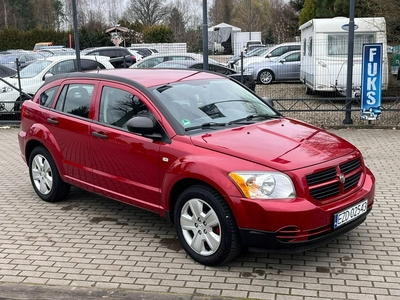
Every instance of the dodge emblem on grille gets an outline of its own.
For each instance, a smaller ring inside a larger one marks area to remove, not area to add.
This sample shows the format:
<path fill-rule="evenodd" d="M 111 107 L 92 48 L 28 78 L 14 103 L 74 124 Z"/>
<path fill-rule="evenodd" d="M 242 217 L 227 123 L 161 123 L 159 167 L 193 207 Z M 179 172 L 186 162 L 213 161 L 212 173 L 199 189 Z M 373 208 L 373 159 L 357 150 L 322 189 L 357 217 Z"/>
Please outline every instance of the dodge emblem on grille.
<path fill-rule="evenodd" d="M 345 183 L 345 178 L 344 174 L 340 174 L 339 177 L 339 179 L 342 184 Z"/>

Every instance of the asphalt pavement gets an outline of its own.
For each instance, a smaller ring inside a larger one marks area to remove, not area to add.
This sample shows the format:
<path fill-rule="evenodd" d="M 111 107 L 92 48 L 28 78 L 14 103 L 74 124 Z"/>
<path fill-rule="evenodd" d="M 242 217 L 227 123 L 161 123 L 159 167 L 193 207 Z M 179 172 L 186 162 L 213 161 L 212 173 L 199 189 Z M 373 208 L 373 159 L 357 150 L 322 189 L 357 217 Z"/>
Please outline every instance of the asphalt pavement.
<path fill-rule="evenodd" d="M 387 129 L 336 129 L 329 130 L 350 141 L 362 151 L 366 164 L 373 172 L 376 178 L 376 202 L 365 223 L 346 234 L 322 247 L 296 254 L 273 254 L 245 253 L 227 264 L 216 267 L 207 267 L 194 262 L 182 249 L 176 237 L 173 225 L 158 215 L 74 188 L 66 200 L 58 203 L 47 203 L 39 199 L 31 186 L 27 168 L 20 157 L 17 136 L 19 129 L 2 126 L 0 133 L 0 299 L 145 299 L 191 299 L 195 300 L 234 299 L 304 300 L 319 299 L 335 299 L 390 300 L 400 299 L 400 131 Z"/>

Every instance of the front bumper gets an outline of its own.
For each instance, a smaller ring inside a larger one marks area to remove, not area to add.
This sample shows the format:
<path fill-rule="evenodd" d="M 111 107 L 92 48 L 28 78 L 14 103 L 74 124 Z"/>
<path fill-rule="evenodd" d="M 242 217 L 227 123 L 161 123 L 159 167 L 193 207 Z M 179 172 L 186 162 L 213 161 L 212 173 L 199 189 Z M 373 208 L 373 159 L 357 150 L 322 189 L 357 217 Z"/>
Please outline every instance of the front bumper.
<path fill-rule="evenodd" d="M 297 198 L 290 200 L 255 201 L 247 199 L 235 199 L 242 204 L 235 212 L 235 216 L 238 216 L 237 221 L 243 244 L 254 251 L 273 252 L 293 252 L 304 251 L 322 244 L 326 243 L 340 235 L 351 230 L 365 221 L 366 217 L 371 210 L 373 206 L 375 195 L 375 184 L 373 175 L 368 171 L 362 186 L 352 193 L 333 201 L 327 201 L 324 203 L 303 198 Z M 342 212 L 365 200 L 367 200 L 367 211 L 352 221 L 335 229 L 334 227 L 335 219 L 335 214 Z"/>
<path fill-rule="evenodd" d="M 364 222 L 371 209 L 370 207 L 366 213 L 353 221 L 337 229 L 325 234 L 315 237 L 311 239 L 297 242 L 286 242 L 278 238 L 277 232 L 267 232 L 245 229 L 238 229 L 243 243 L 249 250 L 254 252 L 275 253 L 293 253 L 306 251 L 317 247 L 323 245 L 348 232 L 355 228 Z"/>

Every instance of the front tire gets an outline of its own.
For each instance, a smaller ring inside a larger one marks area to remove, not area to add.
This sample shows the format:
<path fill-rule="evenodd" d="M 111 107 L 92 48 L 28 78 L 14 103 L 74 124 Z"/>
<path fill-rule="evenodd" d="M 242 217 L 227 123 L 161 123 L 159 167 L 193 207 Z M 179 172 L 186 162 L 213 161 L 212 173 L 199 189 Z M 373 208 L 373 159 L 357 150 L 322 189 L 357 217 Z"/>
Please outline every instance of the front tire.
<path fill-rule="evenodd" d="M 204 185 L 195 185 L 185 190 L 178 198 L 174 213 L 174 218 L 177 235 L 185 251 L 196 261 L 204 265 L 213 266 L 221 264 L 229 261 L 236 257 L 241 251 L 242 247 L 238 232 L 237 226 L 232 213 L 228 205 L 222 197 L 216 191 L 209 187 Z"/>
<path fill-rule="evenodd" d="M 50 202 L 54 202 L 62 200 L 67 197 L 70 190 L 70 185 L 62 181 L 56 166 L 53 159 L 50 154 L 45 148 L 41 147 L 36 147 L 32 152 L 29 159 L 29 173 L 32 185 L 35 191 L 40 198 L 45 201 Z"/>
<path fill-rule="evenodd" d="M 272 71 L 268 70 L 264 70 L 260 72 L 258 76 L 258 81 L 263 84 L 266 85 L 267 85 L 273 82 L 274 78 L 274 75 Z"/>

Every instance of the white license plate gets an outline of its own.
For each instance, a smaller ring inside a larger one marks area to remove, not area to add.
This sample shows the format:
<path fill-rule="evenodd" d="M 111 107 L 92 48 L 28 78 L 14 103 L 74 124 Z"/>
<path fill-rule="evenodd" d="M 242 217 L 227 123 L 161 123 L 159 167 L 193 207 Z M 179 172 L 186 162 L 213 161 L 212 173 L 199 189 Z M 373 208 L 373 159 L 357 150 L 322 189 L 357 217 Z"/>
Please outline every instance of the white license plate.
<path fill-rule="evenodd" d="M 334 228 L 340 227 L 341 226 L 355 219 L 366 212 L 367 208 L 368 200 L 365 200 L 361 202 L 340 212 L 335 214 L 334 217 Z"/>

